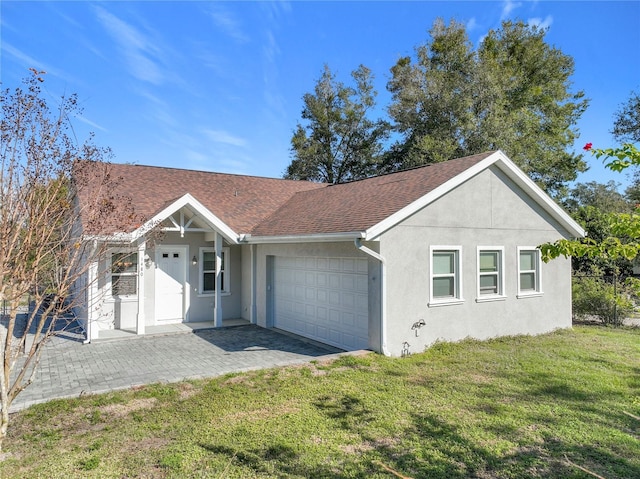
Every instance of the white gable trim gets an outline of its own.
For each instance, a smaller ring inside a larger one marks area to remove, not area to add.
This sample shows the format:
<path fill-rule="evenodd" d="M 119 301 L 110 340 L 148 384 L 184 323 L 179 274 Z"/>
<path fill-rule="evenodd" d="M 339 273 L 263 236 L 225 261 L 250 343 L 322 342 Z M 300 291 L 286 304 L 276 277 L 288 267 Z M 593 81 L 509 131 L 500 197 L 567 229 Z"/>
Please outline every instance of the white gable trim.
<path fill-rule="evenodd" d="M 227 242 L 233 244 L 238 244 L 238 234 L 234 231 L 190 194 L 187 193 L 183 196 L 159 212 L 152 218 L 130 234 L 130 241 L 132 242 L 143 236 L 150 231 L 161 222 L 165 220 L 185 206 L 191 207 L 207 224 L 211 228 L 220 233 Z"/>
<path fill-rule="evenodd" d="M 530 196 L 548 213 L 557 221 L 574 237 L 583 237 L 586 233 L 583 228 L 577 223 L 501 151 L 496 151 L 483 160 L 452 178 L 422 197 L 403 208 L 367 230 L 365 234 L 365 240 L 375 240 L 382 234 L 399 223 L 446 194 L 494 164 Z"/>

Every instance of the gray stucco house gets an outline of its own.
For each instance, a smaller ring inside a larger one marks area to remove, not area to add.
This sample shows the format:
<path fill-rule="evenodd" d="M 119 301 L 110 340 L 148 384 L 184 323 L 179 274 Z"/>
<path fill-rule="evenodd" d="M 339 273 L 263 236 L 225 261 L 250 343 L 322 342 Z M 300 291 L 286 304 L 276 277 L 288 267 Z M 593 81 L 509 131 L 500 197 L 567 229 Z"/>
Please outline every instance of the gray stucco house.
<path fill-rule="evenodd" d="M 469 337 L 482 339 L 506 335 L 542 333 L 571 326 L 571 263 L 565 258 L 542 264 L 537 244 L 585 235 L 583 230 L 499 150 L 350 183 L 332 185 L 165 168 L 116 164 L 109 165 L 112 175 L 119 177 L 118 193 L 127 197 L 145 221 L 132 231 L 116 231 L 99 239 L 112 246 L 105 260 L 89 268 L 85 297 L 78 316 L 84 320 L 88 340 L 99 338 L 106 330 L 123 329 L 143 334 L 150 328 L 162 324 L 211 321 L 216 328 L 235 318 L 267 328 L 276 328 L 347 350 L 369 349 L 393 356 L 420 351 L 437 341 L 454 341 Z M 152 225 L 164 231 L 161 240 L 145 241 Z"/>

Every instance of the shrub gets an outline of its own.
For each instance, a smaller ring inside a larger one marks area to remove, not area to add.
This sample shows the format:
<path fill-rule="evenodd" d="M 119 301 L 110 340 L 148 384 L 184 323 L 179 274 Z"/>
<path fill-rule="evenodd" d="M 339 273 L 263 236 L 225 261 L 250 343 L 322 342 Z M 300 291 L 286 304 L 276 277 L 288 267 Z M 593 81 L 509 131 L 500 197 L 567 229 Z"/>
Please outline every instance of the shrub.
<path fill-rule="evenodd" d="M 631 315 L 634 310 L 634 303 L 630 296 L 632 292 L 625 284 L 614 284 L 605 280 L 603 277 L 591 276 L 575 277 L 573 279 L 573 316 L 582 319 L 594 318 L 604 323 L 617 326 L 622 324 L 623 320 Z"/>

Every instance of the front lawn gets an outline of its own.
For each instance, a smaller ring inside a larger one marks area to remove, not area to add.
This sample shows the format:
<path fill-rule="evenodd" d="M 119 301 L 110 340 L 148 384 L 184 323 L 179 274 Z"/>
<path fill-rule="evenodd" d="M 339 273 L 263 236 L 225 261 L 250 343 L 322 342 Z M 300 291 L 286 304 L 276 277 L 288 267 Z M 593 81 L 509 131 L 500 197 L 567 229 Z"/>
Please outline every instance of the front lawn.
<path fill-rule="evenodd" d="M 377 355 L 347 356 L 330 363 L 319 363 L 226 376 L 210 380 L 148 386 L 129 391 L 46 403 L 14 415 L 4 452 L 9 453 L 0 466 L 1 478 L 126 478 L 133 477 L 156 478 L 396 478 L 591 478 L 595 473 L 608 479 L 640 477 L 640 330 L 581 326 L 547 335 L 438 345 L 424 353 L 401 359 L 390 359 Z"/>

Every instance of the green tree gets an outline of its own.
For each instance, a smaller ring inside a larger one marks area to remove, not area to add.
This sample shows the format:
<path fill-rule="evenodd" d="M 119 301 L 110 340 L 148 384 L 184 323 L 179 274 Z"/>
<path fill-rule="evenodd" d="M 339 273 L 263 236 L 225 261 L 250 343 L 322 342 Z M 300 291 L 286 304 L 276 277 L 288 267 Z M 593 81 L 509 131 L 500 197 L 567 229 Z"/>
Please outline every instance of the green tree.
<path fill-rule="evenodd" d="M 620 259 L 634 260 L 640 252 L 640 216 L 637 212 L 625 213 L 608 213 L 600 212 L 601 220 L 605 222 L 609 233 L 605 238 L 592 238 L 588 236 L 583 239 L 570 240 L 562 239 L 555 242 L 541 245 L 542 257 L 545 262 L 560 256 L 566 256 L 596 258 L 612 261 Z M 587 143 L 583 149 L 592 153 L 596 158 L 603 159 L 606 167 L 615 171 L 621 171 L 633 165 L 640 165 L 640 151 L 633 145 L 628 143 L 619 148 L 599 149 L 593 149 L 591 143 Z"/>
<path fill-rule="evenodd" d="M 376 93 L 372 86 L 373 78 L 370 70 L 362 65 L 351 74 L 355 87 L 347 86 L 337 80 L 327 65 L 317 82 L 313 93 L 304 94 L 303 101 L 302 118 L 307 124 L 298 123 L 291 141 L 292 161 L 285 171 L 285 178 L 334 183 L 338 183 L 367 177 L 374 173 L 382 152 L 382 143 L 389 135 L 389 126 L 385 121 L 369 119 L 370 112 L 375 108 L 375 99 Z"/>
<path fill-rule="evenodd" d="M 640 142 L 640 93 L 636 92 L 632 92 L 628 100 L 615 115 L 614 122 L 614 126 L 611 132 L 618 141 L 623 142 Z"/>
<path fill-rule="evenodd" d="M 618 190 L 620 184 L 612 180 L 606 183 L 599 183 L 595 181 L 584 183 L 578 183 L 571 189 L 566 197 L 562 201 L 563 205 L 570 213 L 575 214 L 582 208 L 589 207 L 593 207 L 602 212 L 609 213 L 618 213 L 631 212 L 633 205 Z"/>
<path fill-rule="evenodd" d="M 417 47 L 415 63 L 410 57 L 401 57 L 391 69 L 392 77 L 386 87 L 392 94 L 392 102 L 388 108 L 389 114 L 394 121 L 394 128 L 403 138 L 392 147 L 385 160 L 385 170 L 397 170 L 429 163 L 436 163 L 463 156 L 467 153 L 466 140 L 473 128 L 473 113 L 479 99 L 474 94 L 477 69 L 477 64 L 472 45 L 468 39 L 464 25 L 453 21 L 447 26 L 439 18 L 430 29 L 431 42 Z"/>
<path fill-rule="evenodd" d="M 627 142 L 640 142 L 640 94 L 637 92 L 631 92 L 629 99 L 620 108 L 616 113 L 614 117 L 614 126 L 611 132 L 616 140 L 622 143 Z M 627 198 L 636 204 L 640 204 L 640 169 L 636 166 L 633 174 L 631 183 L 624 192 Z"/>
<path fill-rule="evenodd" d="M 501 148 L 535 181 L 550 194 L 558 196 L 569 182 L 587 167 L 581 156 L 570 151 L 576 136 L 575 125 L 588 104 L 582 91 L 572 92 L 570 79 L 574 71 L 573 59 L 545 41 L 546 30 L 520 22 L 505 21 L 500 28 L 489 32 L 475 51 L 469 40 L 464 25 L 453 21 L 447 25 L 439 18 L 430 30 L 430 41 L 416 48 L 415 59 L 401 58 L 391 70 L 392 78 L 387 85 L 392 97 L 389 113 L 401 138 L 391 149 L 386 159 L 385 169 L 393 170 Z"/>

